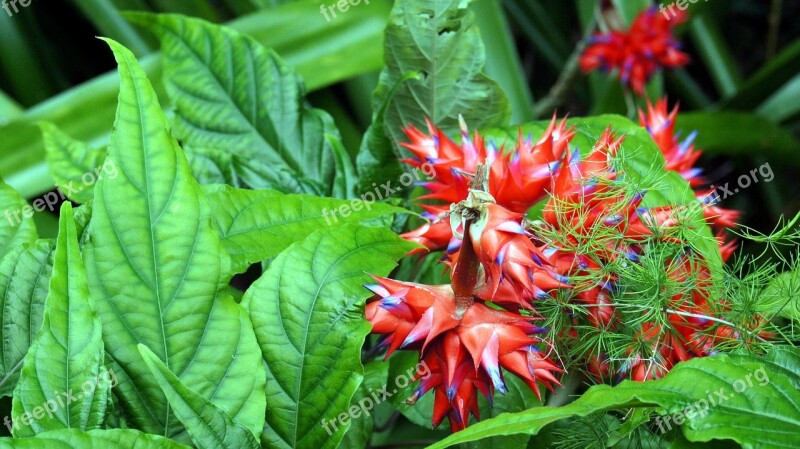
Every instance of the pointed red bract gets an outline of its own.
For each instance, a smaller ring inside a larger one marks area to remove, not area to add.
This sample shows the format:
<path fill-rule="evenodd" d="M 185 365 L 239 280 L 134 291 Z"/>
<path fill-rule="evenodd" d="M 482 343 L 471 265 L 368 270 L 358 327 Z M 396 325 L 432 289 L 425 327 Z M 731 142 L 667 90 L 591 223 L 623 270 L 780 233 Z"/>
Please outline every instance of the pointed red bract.
<path fill-rule="evenodd" d="M 538 382 L 549 388 L 558 383 L 555 374 L 562 371 L 541 352 L 537 345 L 542 343 L 537 335 L 546 331 L 533 324 L 534 318 L 509 311 L 493 309 L 476 300 L 459 319 L 456 313 L 453 291 L 447 286 L 432 287 L 375 277 L 379 284 L 368 286 L 377 296 L 367 304 L 366 317 L 373 326 L 372 333 L 385 335 L 383 344 L 388 346 L 387 357 L 398 348 L 420 350 L 420 361 L 426 363 L 430 375 L 420 379 L 420 385 L 411 400 L 416 400 L 430 390 L 435 390 L 433 425 L 438 425 L 447 416 L 454 431 L 467 427 L 470 413 L 478 418 L 477 395 L 478 390 L 490 400 L 496 390 L 505 393 L 506 388 L 502 370 L 504 368 L 520 377 L 539 395 Z"/>

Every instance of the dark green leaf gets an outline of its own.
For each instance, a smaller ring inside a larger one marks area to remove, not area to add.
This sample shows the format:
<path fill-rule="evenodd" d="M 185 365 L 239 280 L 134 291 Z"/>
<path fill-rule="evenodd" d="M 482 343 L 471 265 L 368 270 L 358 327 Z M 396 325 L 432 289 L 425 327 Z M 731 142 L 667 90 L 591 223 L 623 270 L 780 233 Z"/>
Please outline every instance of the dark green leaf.
<path fill-rule="evenodd" d="M 409 72 L 416 72 L 420 78 L 402 83 L 389 103 L 384 124 L 386 136 L 395 144 L 406 140 L 402 129 L 410 124 L 425 129 L 426 117 L 449 134 L 458 131 L 458 119 L 461 114 L 469 126 L 475 128 L 506 125 L 510 118 L 510 105 L 498 84 L 484 75 L 485 53 L 479 30 L 474 25 L 474 16 L 468 8 L 469 0 L 398 0 L 392 11 L 386 32 L 385 51 L 386 67 L 380 76 L 380 86 L 373 100 L 373 110 L 378 110 L 399 80 Z M 396 154 L 403 154 L 398 145 Z"/>
<path fill-rule="evenodd" d="M 48 292 L 53 263 L 53 255 L 55 248 L 55 240 L 39 240 L 31 244 L 17 248 L 5 256 L 0 264 L 0 299 L 2 306 L 0 333 L 2 340 L 0 363 L 0 395 L 9 396 L 16 385 L 23 359 L 40 328 L 43 317 L 45 300 Z"/>
<path fill-rule="evenodd" d="M 396 261 L 414 246 L 386 229 L 344 225 L 318 230 L 305 239 L 292 245 L 275 259 L 263 276 L 249 288 L 242 303 L 249 309 L 267 368 L 267 401 L 270 407 L 261 441 L 263 447 L 317 449 L 336 448 L 350 425 L 349 406 L 362 378 L 360 350 L 370 327 L 364 318 L 364 302 L 370 293 L 362 285 L 371 281 L 365 269 L 377 275 L 386 275 L 396 265 Z"/>
<path fill-rule="evenodd" d="M 331 194 L 335 172 L 334 153 L 325 135 L 340 137 L 332 119 L 326 112 L 304 107 L 305 88 L 301 79 L 271 50 L 265 48 L 252 38 L 229 29 L 198 20 L 177 15 L 156 15 L 130 12 L 129 19 L 152 30 L 162 42 L 162 58 L 167 91 L 176 106 L 175 136 L 190 146 L 215 149 L 230 153 L 239 176 L 249 187 L 257 189 L 268 188 L 290 193 Z"/>

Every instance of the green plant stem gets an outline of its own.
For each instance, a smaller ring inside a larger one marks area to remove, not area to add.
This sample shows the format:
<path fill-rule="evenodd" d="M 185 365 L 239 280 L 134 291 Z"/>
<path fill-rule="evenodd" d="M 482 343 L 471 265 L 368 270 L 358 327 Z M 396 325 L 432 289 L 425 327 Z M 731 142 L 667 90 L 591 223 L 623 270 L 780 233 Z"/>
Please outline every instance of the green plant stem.
<path fill-rule="evenodd" d="M 768 17 L 769 29 L 767 40 L 765 60 L 769 61 L 775 56 L 777 49 L 777 44 L 779 35 L 780 23 L 780 16 L 783 4 L 782 0 L 772 0 L 770 13 Z"/>
<path fill-rule="evenodd" d="M 579 62 L 580 56 L 585 48 L 588 40 L 596 26 L 596 20 L 592 19 L 587 27 L 581 40 L 576 46 L 573 52 L 570 56 L 559 77 L 545 98 L 537 103 L 534 113 L 535 117 L 539 118 L 548 113 L 558 106 L 563 102 L 563 98 L 569 91 L 580 73 Z"/>
<path fill-rule="evenodd" d="M 577 370 L 573 370 L 564 376 L 564 377 L 562 386 L 556 390 L 556 392 L 549 397 L 546 406 L 551 407 L 559 407 L 567 404 L 573 400 L 573 397 L 583 383 L 583 377 Z"/>

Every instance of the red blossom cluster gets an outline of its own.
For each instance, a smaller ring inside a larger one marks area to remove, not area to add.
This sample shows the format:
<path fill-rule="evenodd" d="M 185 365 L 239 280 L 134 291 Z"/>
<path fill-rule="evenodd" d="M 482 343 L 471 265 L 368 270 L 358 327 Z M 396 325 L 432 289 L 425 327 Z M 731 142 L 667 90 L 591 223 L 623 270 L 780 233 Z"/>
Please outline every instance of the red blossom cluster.
<path fill-rule="evenodd" d="M 466 427 L 470 414 L 478 417 L 478 391 L 491 400 L 495 392 L 506 392 L 503 369 L 523 379 L 538 396 L 541 384 L 551 389 L 564 367 L 542 336 L 549 331 L 534 324 L 543 318 L 536 305 L 563 296 L 586 310 L 586 315 L 570 317 L 574 325 L 581 321 L 600 328 L 622 327 L 614 292 L 618 279 L 604 267 L 620 262 L 636 264 L 653 239 L 686 245 L 668 231 L 680 223 L 680 206 L 645 207 L 645 191 L 627 194 L 615 163 L 624 139 L 607 129 L 584 158 L 569 145 L 576 131 L 554 118 L 538 141 L 520 134 L 514 148 L 497 148 L 476 133 L 471 137 L 463 123 L 460 145 L 429 123 L 427 134 L 412 126 L 405 130 L 410 142 L 403 145 L 415 156 L 403 161 L 411 166 L 433 165 L 434 179 L 423 184 L 429 193 L 421 197 L 429 223 L 402 236 L 426 247 L 418 252 L 446 250 L 443 260 L 450 267 L 451 285 L 430 286 L 376 277 L 377 284 L 368 286 L 376 295 L 367 305 L 366 315 L 390 355 L 397 349 L 417 350 L 432 372 L 421 381 L 412 401 L 433 389 L 435 393 L 433 425 L 448 417 L 454 431 Z M 645 321 L 637 337 L 649 350 L 631 350 L 622 366 L 613 368 L 603 353 L 593 354 L 581 363 L 602 380 L 626 377 L 641 381 L 661 376 L 679 361 L 710 354 L 719 339 L 735 337 L 731 329 L 702 317 L 714 315 L 704 284 L 712 282 L 701 257 L 674 257 L 664 269 L 676 283 L 692 277 L 693 290 L 677 296 L 670 302 L 669 326 Z M 668 169 L 681 172 L 694 186 L 699 172 L 692 167 L 698 156 L 689 139 L 680 143 L 673 131 L 675 111 L 666 115 L 666 102 L 660 102 L 641 117 L 666 157 Z M 540 220 L 528 221 L 525 216 L 533 206 L 546 200 Z M 581 339 L 577 325 L 561 330 L 566 338 Z"/>
<path fill-rule="evenodd" d="M 673 37 L 673 28 L 687 19 L 684 11 L 672 18 L 659 13 L 656 8 L 650 8 L 639 14 L 628 31 L 614 30 L 607 33 L 598 33 L 593 36 L 578 62 L 585 73 L 596 70 L 608 71 L 615 70 L 623 85 L 632 88 L 639 96 L 643 93 L 645 85 L 658 69 L 680 67 L 688 63 L 690 57 L 680 50 L 680 43 Z"/>

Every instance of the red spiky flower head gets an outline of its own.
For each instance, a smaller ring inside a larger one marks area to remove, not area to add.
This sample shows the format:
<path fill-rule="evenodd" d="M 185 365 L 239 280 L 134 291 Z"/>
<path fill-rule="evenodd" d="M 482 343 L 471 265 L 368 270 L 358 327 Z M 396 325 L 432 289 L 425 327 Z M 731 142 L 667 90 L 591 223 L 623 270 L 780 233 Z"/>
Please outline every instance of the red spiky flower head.
<path fill-rule="evenodd" d="M 388 347 L 387 357 L 397 349 L 411 349 L 420 351 L 420 358 L 427 365 L 429 373 L 420 383 L 411 400 L 415 401 L 430 390 L 435 390 L 433 426 L 438 426 L 448 416 L 453 432 L 466 427 L 470 413 L 479 418 L 477 395 L 478 390 L 491 401 L 495 390 L 505 394 L 506 388 L 501 367 L 520 377 L 539 395 L 538 381 L 548 387 L 557 382 L 554 373 L 560 371 L 539 349 L 540 340 L 537 335 L 545 331 L 533 324 L 534 318 L 507 311 L 491 308 L 478 301 L 470 305 L 462 312 L 457 311 L 454 293 L 450 286 L 428 286 L 376 277 L 378 284 L 368 286 L 377 296 L 367 304 L 366 317 L 373 326 L 372 332 L 385 335 L 382 344 Z"/>
<path fill-rule="evenodd" d="M 475 172 L 478 163 L 489 165 L 488 190 L 495 202 L 513 212 L 524 213 L 544 197 L 574 134 L 574 129 L 566 127 L 566 120 L 557 122 L 554 116 L 547 129 L 536 142 L 520 133 L 514 148 L 496 148 L 492 142 L 487 143 L 479 134 L 470 135 L 465 123 L 461 119 L 461 143 L 457 144 L 429 121 L 427 134 L 412 126 L 404 130 L 410 142 L 402 144 L 415 156 L 402 161 L 412 166 L 420 167 L 424 164 L 432 165 L 435 173 L 432 180 L 420 184 L 431 193 L 421 196 L 419 200 L 444 202 L 446 205 L 426 204 L 424 216 L 431 222 L 418 229 L 402 235 L 406 239 L 422 244 L 431 251 L 441 250 L 447 247 L 453 237 L 449 230 L 449 205 L 466 199 L 469 191 L 470 174 Z"/>
<path fill-rule="evenodd" d="M 638 95 L 642 95 L 645 85 L 658 69 L 680 67 L 689 61 L 688 55 L 680 51 L 680 43 L 675 39 L 672 29 L 687 18 L 683 12 L 674 16 L 661 13 L 655 8 L 649 8 L 638 15 L 628 31 L 617 30 L 595 34 L 579 60 L 580 67 L 585 72 L 596 70 L 608 71 L 615 70 L 623 85 L 632 88 Z"/>

